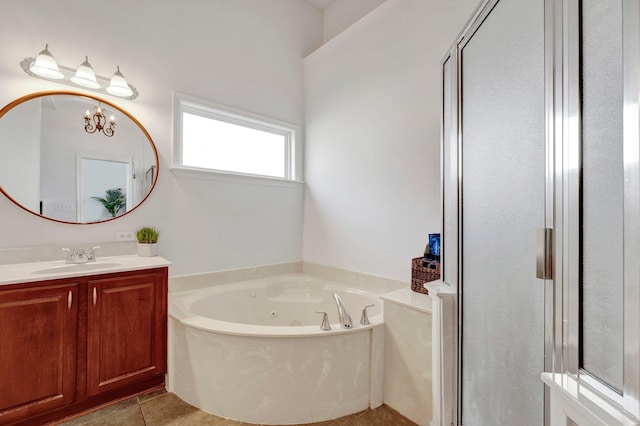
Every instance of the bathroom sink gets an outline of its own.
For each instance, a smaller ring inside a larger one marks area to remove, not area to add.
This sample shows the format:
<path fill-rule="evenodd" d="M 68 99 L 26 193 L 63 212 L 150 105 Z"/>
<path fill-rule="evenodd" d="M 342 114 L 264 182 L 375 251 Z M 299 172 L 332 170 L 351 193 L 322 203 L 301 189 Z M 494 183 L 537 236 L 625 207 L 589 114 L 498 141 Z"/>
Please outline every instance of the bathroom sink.
<path fill-rule="evenodd" d="M 119 266 L 124 265 L 124 263 L 120 262 L 92 262 L 80 264 L 65 264 L 32 271 L 33 274 L 45 274 L 56 273 L 77 272 L 84 271 L 97 270 Z"/>

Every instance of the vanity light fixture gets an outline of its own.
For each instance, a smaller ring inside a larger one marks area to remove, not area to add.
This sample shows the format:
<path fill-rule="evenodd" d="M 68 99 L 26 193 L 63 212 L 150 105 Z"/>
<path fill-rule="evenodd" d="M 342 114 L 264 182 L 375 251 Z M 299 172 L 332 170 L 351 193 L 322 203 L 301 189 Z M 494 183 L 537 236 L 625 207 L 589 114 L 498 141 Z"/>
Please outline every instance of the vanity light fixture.
<path fill-rule="evenodd" d="M 84 117 L 85 125 L 84 129 L 88 133 L 94 133 L 97 131 L 101 132 L 108 137 L 112 137 L 114 135 L 116 123 L 113 115 L 110 116 L 109 123 L 107 124 L 106 116 L 107 114 L 106 110 L 102 108 L 100 102 L 97 107 L 94 108 L 95 112 L 91 114 L 90 110 L 86 110 Z"/>
<path fill-rule="evenodd" d="M 21 66 L 24 72 L 33 77 L 54 80 L 60 83 L 68 85 L 78 85 L 99 92 L 127 99 L 132 100 L 138 97 L 138 92 L 136 88 L 127 82 L 120 70 L 119 66 L 110 78 L 96 75 L 86 56 L 85 61 L 76 68 L 73 68 L 58 64 L 49 50 L 48 51 L 48 43 L 35 59 L 31 57 L 25 59 L 21 62 Z"/>

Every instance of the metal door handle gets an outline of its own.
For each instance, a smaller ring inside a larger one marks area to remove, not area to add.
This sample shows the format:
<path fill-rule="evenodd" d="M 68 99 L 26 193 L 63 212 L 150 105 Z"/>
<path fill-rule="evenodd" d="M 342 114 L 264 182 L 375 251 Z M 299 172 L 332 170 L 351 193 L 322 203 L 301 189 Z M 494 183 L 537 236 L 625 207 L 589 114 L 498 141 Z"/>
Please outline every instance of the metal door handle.
<path fill-rule="evenodd" d="M 72 304 L 73 294 L 71 290 L 69 290 L 68 295 L 68 301 L 67 299 L 68 305 L 68 310 L 70 310 L 72 306 Z"/>
<path fill-rule="evenodd" d="M 536 267 L 536 277 L 540 279 L 553 279 L 552 245 L 553 239 L 553 229 L 549 228 L 537 228 Z"/>
<path fill-rule="evenodd" d="M 95 286 L 93 289 L 93 304 L 95 307 L 97 300 L 97 291 Z"/>

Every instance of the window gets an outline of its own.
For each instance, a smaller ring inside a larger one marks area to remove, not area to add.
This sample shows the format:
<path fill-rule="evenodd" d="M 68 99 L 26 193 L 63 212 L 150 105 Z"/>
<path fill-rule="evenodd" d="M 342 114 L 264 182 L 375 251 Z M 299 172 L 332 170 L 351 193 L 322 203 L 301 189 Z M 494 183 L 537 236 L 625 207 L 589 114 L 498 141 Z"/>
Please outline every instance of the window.
<path fill-rule="evenodd" d="M 295 155 L 301 151 L 296 145 L 298 141 L 298 130 L 296 126 L 246 112 L 210 103 L 180 94 L 176 94 L 174 108 L 175 131 L 173 165 L 174 169 L 191 170 L 288 180 L 299 180 L 300 172 Z"/>

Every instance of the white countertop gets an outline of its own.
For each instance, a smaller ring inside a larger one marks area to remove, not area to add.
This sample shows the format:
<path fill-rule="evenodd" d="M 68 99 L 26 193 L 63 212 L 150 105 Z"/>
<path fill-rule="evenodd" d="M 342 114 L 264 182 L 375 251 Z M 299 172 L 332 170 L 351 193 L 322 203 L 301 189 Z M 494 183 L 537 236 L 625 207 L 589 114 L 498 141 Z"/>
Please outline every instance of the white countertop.
<path fill-rule="evenodd" d="M 415 292 L 408 288 L 405 288 L 380 295 L 381 299 L 423 312 L 431 314 L 432 312 L 431 297 L 425 294 Z"/>
<path fill-rule="evenodd" d="M 172 263 L 160 256 L 148 257 L 142 257 L 135 255 L 123 255 L 121 256 L 98 257 L 95 262 L 80 264 L 67 264 L 64 260 L 0 265 L 0 285 L 4 285 L 72 277 L 84 276 L 127 271 L 149 269 L 168 266 Z"/>

